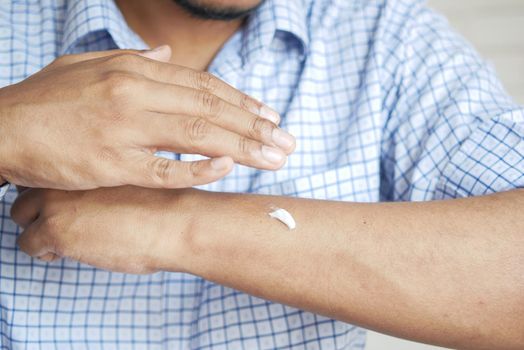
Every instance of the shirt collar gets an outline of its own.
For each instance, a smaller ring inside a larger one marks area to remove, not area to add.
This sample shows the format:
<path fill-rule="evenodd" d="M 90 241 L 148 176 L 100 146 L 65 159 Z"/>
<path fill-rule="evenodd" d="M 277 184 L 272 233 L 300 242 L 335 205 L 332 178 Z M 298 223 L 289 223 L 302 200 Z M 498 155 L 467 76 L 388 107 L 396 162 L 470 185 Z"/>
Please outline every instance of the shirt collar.
<path fill-rule="evenodd" d="M 298 48 L 302 56 L 307 54 L 309 42 L 309 35 L 307 23 L 307 6 L 310 1 L 306 0 L 266 0 L 258 10 L 253 15 L 248 18 L 242 34 L 242 45 L 240 53 L 243 65 L 254 60 L 276 40 L 280 40 L 288 49 L 294 46 Z"/>
<path fill-rule="evenodd" d="M 117 47 L 124 48 L 145 49 L 147 46 L 129 27 L 120 11 L 113 0 L 68 0 L 67 7 L 64 23 L 63 35 L 59 49 L 60 55 L 67 54 L 74 48 L 77 43 L 91 34 L 105 31 L 110 35 Z"/>
<path fill-rule="evenodd" d="M 306 22 L 307 0 L 266 0 L 256 12 L 247 19 L 247 23 L 242 31 L 242 45 L 240 52 L 243 65 L 255 59 L 276 40 L 280 40 L 287 46 L 295 45 L 299 48 L 301 55 L 305 55 L 307 51 L 309 42 L 309 35 Z M 113 0 L 68 0 L 64 25 L 63 36 L 59 50 L 60 55 L 70 52 L 81 39 L 92 33 L 104 31 L 108 32 L 117 46 L 123 48 L 145 49 L 147 45 L 128 26 L 120 11 Z M 282 34 L 277 37 L 277 32 Z"/>

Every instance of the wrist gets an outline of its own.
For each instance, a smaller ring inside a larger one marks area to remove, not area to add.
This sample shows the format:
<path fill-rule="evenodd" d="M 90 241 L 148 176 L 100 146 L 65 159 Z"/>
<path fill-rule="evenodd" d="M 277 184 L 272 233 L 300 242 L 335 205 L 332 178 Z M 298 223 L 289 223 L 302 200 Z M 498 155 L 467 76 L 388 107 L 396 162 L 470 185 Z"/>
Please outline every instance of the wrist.
<path fill-rule="evenodd" d="M 163 193 L 168 197 L 161 209 L 155 210 L 155 214 L 157 226 L 157 232 L 152 257 L 152 265 L 155 270 L 162 271 L 193 273 L 192 266 L 192 262 L 196 252 L 193 249 L 194 242 L 191 242 L 198 236 L 197 233 L 202 227 L 202 222 L 206 220 L 204 216 L 208 211 L 204 197 L 207 192 L 191 189 L 186 189 L 182 190 L 168 190 Z"/>
<path fill-rule="evenodd" d="M 7 175 L 9 166 L 7 161 L 11 161 L 11 157 L 13 156 L 9 150 L 9 145 L 11 137 L 13 131 L 9 129 L 7 123 L 7 119 L 10 114 L 9 109 L 9 103 L 6 96 L 6 89 L 9 87 L 5 87 L 0 89 L 0 152 L 0 185 L 8 181 L 8 177 Z"/>
<path fill-rule="evenodd" d="M 194 195 L 184 198 L 184 201 L 191 201 L 189 205 L 183 205 L 185 211 L 188 215 L 186 230 L 180 237 L 178 244 L 181 258 L 179 262 L 181 271 L 202 277 L 209 280 L 213 280 L 224 271 L 222 267 L 237 258 L 239 254 L 245 254 L 238 248 L 251 241 L 250 234 L 241 235 L 237 232 L 249 233 L 253 228 L 245 225 L 259 222 L 264 209 L 268 205 L 263 201 L 252 200 L 255 198 L 243 194 L 225 193 L 191 190 Z"/>
<path fill-rule="evenodd" d="M 234 252 L 229 251 L 224 241 L 228 239 L 227 232 L 232 230 L 231 226 L 238 223 L 238 214 L 242 209 L 237 200 L 239 196 L 235 194 L 213 192 L 191 189 L 180 190 L 174 209 L 177 224 L 172 224 L 168 244 L 171 250 L 177 252 L 166 258 L 167 266 L 176 267 L 176 271 L 183 272 L 208 278 L 210 271 L 215 268 L 216 259 L 223 259 L 219 256 L 228 256 Z"/>

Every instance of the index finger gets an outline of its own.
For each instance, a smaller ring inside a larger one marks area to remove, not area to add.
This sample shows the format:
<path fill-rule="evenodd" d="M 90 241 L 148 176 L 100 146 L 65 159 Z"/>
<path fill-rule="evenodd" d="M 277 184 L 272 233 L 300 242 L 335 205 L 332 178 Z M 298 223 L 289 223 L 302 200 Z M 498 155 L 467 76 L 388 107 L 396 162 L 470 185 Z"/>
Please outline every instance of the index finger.
<path fill-rule="evenodd" d="M 268 120 L 278 125 L 281 119 L 279 113 L 265 104 L 242 92 L 213 75 L 207 72 L 193 70 L 193 69 L 169 63 L 168 62 L 171 56 L 171 50 L 169 46 L 164 45 L 155 49 L 142 51 L 136 50 L 119 50 L 96 51 L 79 54 L 65 55 L 58 58 L 53 64 L 58 66 L 76 63 L 119 55 L 131 54 L 139 56 L 143 59 L 143 63 L 137 64 L 130 67 L 123 67 L 142 74 L 150 79 L 169 84 L 173 84 L 208 92 L 234 105 Z"/>
<path fill-rule="evenodd" d="M 223 100 L 244 110 L 269 120 L 278 125 L 281 119 L 279 113 L 267 105 L 244 93 L 215 76 L 207 72 L 199 71 L 165 62 L 150 60 L 137 68 L 141 74 L 153 80 L 163 83 L 182 86 L 207 92 L 220 98 Z"/>
<path fill-rule="evenodd" d="M 222 99 L 247 111 L 269 120 L 278 125 L 281 119 L 279 113 L 265 104 L 242 92 L 215 76 L 207 72 L 201 72 L 192 70 L 188 68 L 181 68 L 176 76 L 176 81 L 189 87 L 208 92 Z M 165 67 L 166 71 L 170 70 L 169 63 L 159 63 L 160 66 Z M 168 76 L 169 72 L 166 72 L 166 76 Z"/>

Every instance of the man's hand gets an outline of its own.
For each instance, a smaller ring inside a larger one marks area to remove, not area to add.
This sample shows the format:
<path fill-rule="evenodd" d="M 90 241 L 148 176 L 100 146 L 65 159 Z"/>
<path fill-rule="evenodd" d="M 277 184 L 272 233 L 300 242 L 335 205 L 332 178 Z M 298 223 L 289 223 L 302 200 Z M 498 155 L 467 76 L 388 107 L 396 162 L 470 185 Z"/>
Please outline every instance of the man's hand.
<path fill-rule="evenodd" d="M 278 169 L 284 164 L 286 157 L 294 148 L 294 138 L 276 126 L 279 121 L 277 113 L 211 75 L 167 63 L 171 54 L 168 46 L 144 53 L 123 51 L 99 52 L 61 57 L 38 73 L 19 83 L 0 90 L 0 176 L 15 184 L 23 186 L 74 190 L 116 186 L 129 184 L 154 188 L 180 188 L 212 182 L 226 175 L 232 168 L 232 159 L 238 163 L 264 169 Z M 215 159 L 193 162 L 176 162 L 153 156 L 159 150 L 206 155 Z"/>
<path fill-rule="evenodd" d="M 130 273 L 151 273 L 157 271 L 168 258 L 171 263 L 170 270 L 181 270 L 173 264 L 174 256 L 178 262 L 185 257 L 183 251 L 176 248 L 189 227 L 192 218 L 198 207 L 194 199 L 201 191 L 190 189 L 170 191 L 127 186 L 83 191 L 69 191 L 34 189 L 29 189 L 22 192 L 12 207 L 12 216 L 14 221 L 24 228 L 24 232 L 18 239 L 18 244 L 23 251 L 32 256 L 47 261 L 52 261 L 60 257 L 70 258 L 96 267 L 114 271 Z"/>

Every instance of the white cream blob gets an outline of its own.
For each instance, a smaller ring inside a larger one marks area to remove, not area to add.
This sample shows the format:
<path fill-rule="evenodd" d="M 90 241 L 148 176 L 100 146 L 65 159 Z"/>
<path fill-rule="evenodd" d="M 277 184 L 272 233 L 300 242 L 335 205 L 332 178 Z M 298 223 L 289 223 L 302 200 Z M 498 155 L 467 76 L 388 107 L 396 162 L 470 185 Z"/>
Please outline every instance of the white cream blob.
<path fill-rule="evenodd" d="M 269 216 L 282 222 L 283 223 L 291 230 L 295 229 L 296 225 L 296 223 L 294 219 L 290 213 L 284 209 L 280 208 L 274 208 L 274 210 L 273 211 L 269 213 Z"/>

